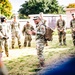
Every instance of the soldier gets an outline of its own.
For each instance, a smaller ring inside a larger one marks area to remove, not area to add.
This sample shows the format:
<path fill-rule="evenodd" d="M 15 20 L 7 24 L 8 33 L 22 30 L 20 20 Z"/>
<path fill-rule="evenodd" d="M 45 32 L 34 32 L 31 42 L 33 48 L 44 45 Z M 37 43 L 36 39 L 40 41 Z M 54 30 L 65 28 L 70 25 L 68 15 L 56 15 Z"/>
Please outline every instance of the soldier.
<path fill-rule="evenodd" d="M 1 24 L 2 19 L 1 21 L 2 17 L 0 17 L 0 75 L 8 75 L 7 69 L 6 68 L 3 63 L 2 58 L 3 48 L 3 44 L 5 36 L 3 35 L 2 26 L 2 22 Z"/>
<path fill-rule="evenodd" d="M 59 40 L 60 45 L 62 45 L 62 40 L 63 42 L 63 44 L 66 45 L 66 38 L 65 25 L 65 21 L 63 20 L 61 15 L 59 15 L 60 19 L 57 20 L 57 28 L 58 32 Z"/>
<path fill-rule="evenodd" d="M 17 17 L 15 16 L 14 15 L 13 20 L 11 24 L 11 31 L 12 43 L 12 49 L 14 49 L 15 41 L 15 36 L 18 40 L 18 44 L 19 48 L 21 48 L 21 44 L 20 37 L 21 39 L 20 32 L 20 24 L 17 20 Z"/>
<path fill-rule="evenodd" d="M 2 29 L 1 18 L 0 16 L 0 53 L 4 52 L 3 51 L 3 42 L 2 37 L 3 39 Z"/>
<path fill-rule="evenodd" d="M 27 46 L 27 42 L 28 42 L 28 47 L 31 47 L 31 42 L 32 38 L 30 33 L 29 35 L 29 31 L 30 31 L 34 30 L 33 26 L 30 25 L 29 21 L 27 21 L 26 26 L 25 24 L 22 31 L 23 35 L 25 35 L 24 43 L 24 47 L 26 47 Z"/>
<path fill-rule="evenodd" d="M 33 18 L 35 25 L 36 23 L 36 31 L 32 31 L 32 34 L 36 34 L 36 45 L 37 53 L 39 61 L 40 68 L 44 67 L 44 62 L 45 60 L 43 55 L 43 51 L 45 42 L 44 38 L 45 30 L 45 26 L 41 23 L 41 19 L 37 16 L 35 18 L 34 16 L 34 20 Z"/>
<path fill-rule="evenodd" d="M 75 14 L 72 14 L 72 18 L 74 18 L 70 21 L 70 25 L 72 33 L 73 43 L 75 47 Z"/>
<path fill-rule="evenodd" d="M 8 58 L 9 55 L 8 51 L 9 51 L 8 41 L 8 37 L 7 26 L 7 22 L 6 24 L 5 19 L 7 18 L 3 17 L 2 16 L 1 21 L 2 27 L 1 32 L 4 38 L 4 40 L 2 41 L 4 49 L 5 49 L 5 53 Z"/>

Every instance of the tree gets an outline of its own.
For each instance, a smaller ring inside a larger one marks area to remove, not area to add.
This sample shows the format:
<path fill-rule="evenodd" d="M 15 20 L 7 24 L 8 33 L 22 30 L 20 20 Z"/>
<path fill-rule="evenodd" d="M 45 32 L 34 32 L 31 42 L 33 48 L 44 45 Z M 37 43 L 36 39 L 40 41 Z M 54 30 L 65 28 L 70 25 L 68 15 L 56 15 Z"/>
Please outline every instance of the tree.
<path fill-rule="evenodd" d="M 57 0 L 28 0 L 30 1 L 25 1 L 25 3 L 21 5 L 23 7 L 21 8 L 20 8 L 18 12 L 20 13 L 18 14 L 22 14 L 24 17 L 24 15 L 28 16 L 30 14 L 39 14 L 40 12 L 49 13 L 55 13 L 55 14 L 59 13 L 59 8 L 62 13 L 63 11 L 63 7 L 61 5 L 60 7 Z M 61 9 L 62 9 L 62 10 L 61 11 Z"/>
<path fill-rule="evenodd" d="M 75 3 L 71 3 L 73 4 L 70 4 L 66 7 L 69 8 L 75 8 Z"/>
<path fill-rule="evenodd" d="M 7 17 L 8 17 L 13 13 L 11 11 L 12 7 L 11 2 L 10 4 L 9 0 L 0 0 L 0 14 L 5 15 Z"/>

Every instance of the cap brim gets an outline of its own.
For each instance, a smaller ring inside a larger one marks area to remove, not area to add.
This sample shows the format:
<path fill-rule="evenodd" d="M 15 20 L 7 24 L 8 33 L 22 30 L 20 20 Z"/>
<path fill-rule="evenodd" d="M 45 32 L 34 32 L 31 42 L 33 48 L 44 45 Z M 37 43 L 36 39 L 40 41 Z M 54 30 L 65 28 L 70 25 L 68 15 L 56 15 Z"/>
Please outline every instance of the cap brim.
<path fill-rule="evenodd" d="M 32 20 L 36 20 L 38 19 L 34 19 Z"/>

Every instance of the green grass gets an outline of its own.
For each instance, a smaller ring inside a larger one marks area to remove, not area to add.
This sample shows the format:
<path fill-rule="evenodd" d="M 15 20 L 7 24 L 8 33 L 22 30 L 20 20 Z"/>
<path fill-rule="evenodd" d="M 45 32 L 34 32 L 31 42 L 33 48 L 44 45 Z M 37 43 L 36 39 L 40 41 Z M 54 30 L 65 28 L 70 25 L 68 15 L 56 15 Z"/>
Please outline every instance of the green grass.
<path fill-rule="evenodd" d="M 38 60 L 36 55 L 27 55 L 25 56 L 21 55 L 21 56 L 17 58 L 13 57 L 15 58 L 9 60 L 9 56 L 7 60 L 7 58 L 5 58 L 4 62 L 6 66 L 8 69 L 9 75 L 32 75 L 36 73 L 35 70 L 37 68 Z M 53 41 L 48 41 L 48 45 L 50 46 L 46 47 L 45 47 L 44 51 L 44 55 L 46 60 L 45 61 L 47 65 L 49 61 L 50 62 L 52 62 L 48 64 L 50 64 L 54 62 L 56 61 L 54 60 L 59 60 L 61 58 L 62 59 L 64 57 L 71 55 L 75 55 L 75 47 L 73 45 L 72 41 L 71 34 L 68 35 L 67 33 L 67 46 L 62 45 L 64 46 L 59 46 L 58 40 L 58 36 L 57 35 L 53 35 Z M 36 44 L 35 43 L 35 39 L 33 39 L 32 42 L 32 48 L 35 48 Z M 31 49 L 30 47 L 29 49 Z"/>

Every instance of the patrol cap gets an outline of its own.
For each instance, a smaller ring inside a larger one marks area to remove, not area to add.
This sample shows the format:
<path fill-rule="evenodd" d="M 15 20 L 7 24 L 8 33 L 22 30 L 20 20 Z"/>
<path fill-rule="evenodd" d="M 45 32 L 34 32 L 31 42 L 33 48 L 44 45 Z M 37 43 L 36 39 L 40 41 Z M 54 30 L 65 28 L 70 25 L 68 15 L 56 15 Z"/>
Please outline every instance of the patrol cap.
<path fill-rule="evenodd" d="M 40 17 L 38 16 L 36 16 L 32 19 L 35 20 L 40 19 Z"/>
<path fill-rule="evenodd" d="M 75 13 L 73 13 L 72 16 L 75 16 Z"/>
<path fill-rule="evenodd" d="M 6 19 L 3 15 L 1 18 L 1 22 L 4 22 L 5 18 Z"/>

